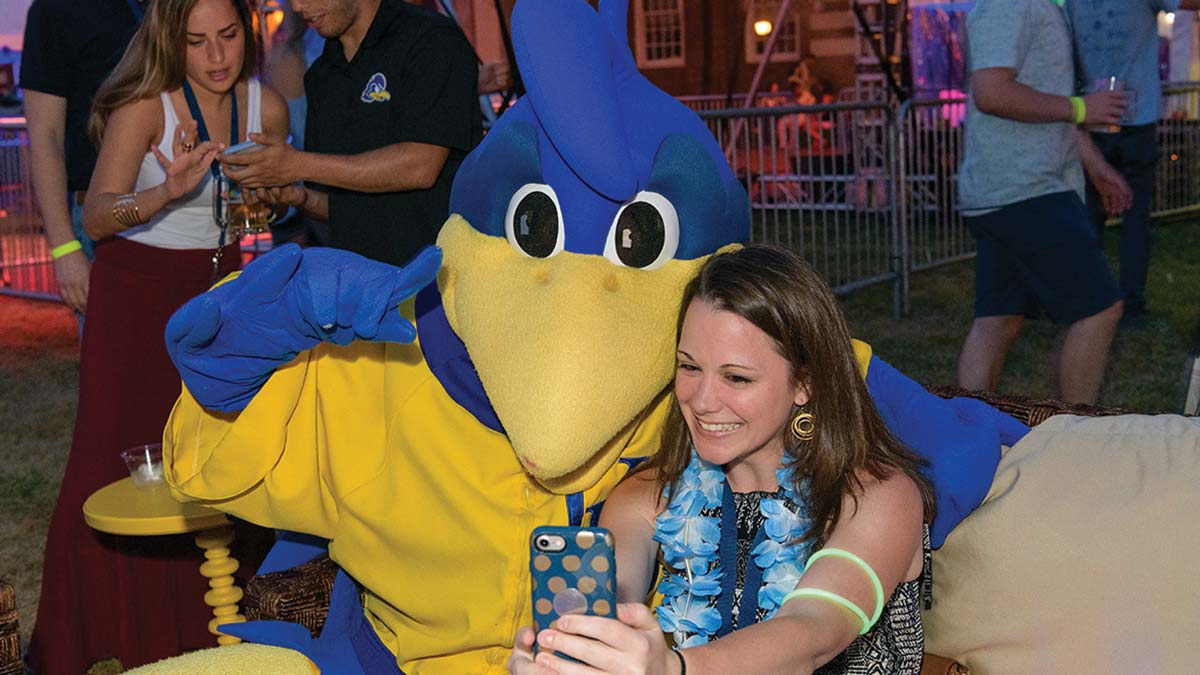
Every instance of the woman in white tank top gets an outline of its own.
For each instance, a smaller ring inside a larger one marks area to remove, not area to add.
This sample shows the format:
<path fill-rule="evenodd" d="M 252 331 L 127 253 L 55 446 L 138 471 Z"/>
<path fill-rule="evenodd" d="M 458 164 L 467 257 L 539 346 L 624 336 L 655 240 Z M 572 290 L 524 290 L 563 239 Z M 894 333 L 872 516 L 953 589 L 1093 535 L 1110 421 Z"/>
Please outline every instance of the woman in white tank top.
<path fill-rule="evenodd" d="M 256 45 L 247 0 L 153 0 L 123 59 L 97 93 L 91 128 L 101 148 L 85 203 L 84 228 L 97 241 L 82 342 L 79 405 L 70 455 L 47 541 L 41 600 L 29 654 L 40 672 L 83 672 L 99 658 L 115 656 L 128 668 L 215 643 L 206 626 L 210 616 L 202 598 L 206 585 L 197 571 L 196 551 L 187 537 L 143 537 L 101 538 L 82 521 L 82 502 L 100 487 L 128 475 L 118 455 L 124 448 L 159 441 L 169 411 L 180 392 L 180 380 L 166 353 L 162 334 L 173 311 L 211 285 L 220 231 L 213 219 L 210 165 L 221 148 L 255 131 L 286 138 L 288 119 L 285 100 L 254 80 Z M 221 274 L 236 269 L 241 262 L 235 240 L 223 251 Z M 191 114 L 183 89 L 192 91 L 199 116 Z M 242 568 L 255 569 L 257 561 L 241 552 Z M 210 141 L 199 138 L 201 125 L 212 135 Z"/>

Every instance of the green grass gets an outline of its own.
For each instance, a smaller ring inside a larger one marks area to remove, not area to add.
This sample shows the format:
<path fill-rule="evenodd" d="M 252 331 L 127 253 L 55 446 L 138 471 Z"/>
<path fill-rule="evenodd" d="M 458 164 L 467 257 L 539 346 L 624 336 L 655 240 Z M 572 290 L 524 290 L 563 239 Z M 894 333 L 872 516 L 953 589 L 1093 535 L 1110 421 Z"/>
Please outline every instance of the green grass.
<path fill-rule="evenodd" d="M 1143 327 L 1121 328 L 1114 343 L 1108 374 L 1098 403 L 1140 411 L 1179 411 L 1182 406 L 1182 382 L 1186 355 L 1200 351 L 1200 255 L 1200 223 L 1188 222 L 1160 226 L 1148 282 L 1147 302 L 1153 314 Z M 912 316 L 899 320 L 891 319 L 891 285 L 870 288 L 843 298 L 843 306 L 855 335 L 871 343 L 878 355 L 925 384 L 954 384 L 958 353 L 973 317 L 974 267 L 970 260 L 919 273 L 912 277 Z M 1057 391 L 1053 366 L 1063 330 L 1047 320 L 1028 321 L 1007 360 L 999 391 L 1037 397 L 1053 397 Z M 1119 233 L 1113 228 L 1105 233 L 1105 248 L 1114 266 Z"/>
<path fill-rule="evenodd" d="M 67 458 L 75 413 L 79 373 L 75 316 L 62 304 L 0 297 L 0 426 L 5 440 L 0 445 L 0 576 L 16 588 L 22 643 L 26 643 L 33 624 L 40 585 L 42 553 L 46 532 Z"/>
<path fill-rule="evenodd" d="M 74 316 L 62 305 L 0 296 L 0 426 L 6 439 L 0 445 L 0 577 L 16 586 L 23 643 L 32 628 L 40 585 L 42 547 L 69 448 L 78 386 L 78 362 Z M 1118 335 L 1101 403 L 1143 411 L 1180 409 L 1182 374 L 1185 355 L 1200 349 L 1200 222 L 1160 227 L 1147 298 L 1154 314 L 1144 328 L 1122 330 Z M 958 352 L 973 316 L 973 265 L 968 261 L 916 274 L 912 281 L 912 316 L 897 321 L 891 318 L 891 286 L 881 285 L 846 296 L 842 301 L 855 334 L 871 343 L 879 355 L 919 381 L 928 384 L 954 384 Z M 1052 397 L 1055 389 L 1052 362 L 1061 331 L 1047 321 L 1029 322 L 1010 356 L 1000 390 L 1037 397 Z M 1111 254 L 1115 248 L 1116 231 L 1109 231 L 1105 243 Z"/>

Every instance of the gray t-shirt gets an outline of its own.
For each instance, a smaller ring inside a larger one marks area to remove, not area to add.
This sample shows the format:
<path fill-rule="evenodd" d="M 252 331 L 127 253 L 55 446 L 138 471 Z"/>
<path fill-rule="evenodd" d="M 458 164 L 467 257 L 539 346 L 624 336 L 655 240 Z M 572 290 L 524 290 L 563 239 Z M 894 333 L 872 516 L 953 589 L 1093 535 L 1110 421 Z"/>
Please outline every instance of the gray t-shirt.
<path fill-rule="evenodd" d="M 977 215 L 1037 196 L 1073 190 L 1084 198 L 1084 177 L 1079 158 L 1073 123 L 1024 123 L 979 112 L 973 91 L 969 98 L 966 121 L 964 158 L 960 171 L 960 206 L 966 215 Z M 1014 69 L 1017 81 L 1043 93 L 1067 96 L 1074 94 L 1073 55 L 1069 29 L 1064 11 L 1051 0 L 980 0 L 967 18 L 970 71 L 996 67 Z"/>
<path fill-rule="evenodd" d="M 1173 12 L 1180 8 L 1180 0 L 1067 0 L 1066 5 L 1073 29 L 1080 71 L 1078 78 L 1085 87 L 1102 78 L 1116 77 L 1135 93 L 1132 113 L 1125 116 L 1130 125 L 1154 124 L 1162 115 L 1162 101 L 1159 71 L 1159 39 L 1157 31 L 1157 16 L 1160 11 Z"/>

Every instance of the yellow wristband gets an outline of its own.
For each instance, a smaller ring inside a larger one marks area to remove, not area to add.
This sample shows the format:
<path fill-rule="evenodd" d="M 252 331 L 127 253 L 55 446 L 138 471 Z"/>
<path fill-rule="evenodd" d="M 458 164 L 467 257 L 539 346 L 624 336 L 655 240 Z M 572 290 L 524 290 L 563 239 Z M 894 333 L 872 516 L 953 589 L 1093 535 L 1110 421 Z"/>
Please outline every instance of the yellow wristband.
<path fill-rule="evenodd" d="M 1075 124 L 1082 124 L 1086 117 L 1086 105 L 1082 97 L 1076 96 L 1068 97 L 1073 110 L 1073 120 Z"/>
<path fill-rule="evenodd" d="M 71 253 L 82 250 L 82 244 L 77 240 L 72 240 L 53 248 L 50 253 L 53 260 L 57 260 Z"/>

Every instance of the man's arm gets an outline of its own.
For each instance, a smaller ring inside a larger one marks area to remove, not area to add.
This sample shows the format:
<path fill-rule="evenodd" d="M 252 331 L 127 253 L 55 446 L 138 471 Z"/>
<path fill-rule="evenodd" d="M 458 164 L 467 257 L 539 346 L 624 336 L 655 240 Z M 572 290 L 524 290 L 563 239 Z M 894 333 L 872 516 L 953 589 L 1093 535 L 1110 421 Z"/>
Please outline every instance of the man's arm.
<path fill-rule="evenodd" d="M 1075 114 L 1069 97 L 1044 93 L 1019 82 L 1013 68 L 982 68 L 972 73 L 970 84 L 976 107 L 984 113 L 1021 122 L 1034 123 L 1075 122 Z M 1086 113 L 1083 124 L 1119 124 L 1125 105 L 1125 95 L 1123 91 L 1099 91 L 1083 97 Z"/>
<path fill-rule="evenodd" d="M 1106 213 L 1110 215 L 1120 214 L 1132 207 L 1132 190 L 1118 171 L 1107 162 L 1086 131 L 1075 129 L 1080 158 L 1087 177 L 1100 196 Z"/>
<path fill-rule="evenodd" d="M 68 204 L 66 165 L 64 149 L 67 101 L 62 97 L 25 88 L 24 94 L 31 155 L 33 187 L 42 216 L 45 233 L 49 247 L 54 248 L 75 240 Z M 82 251 L 78 250 L 67 254 L 54 261 L 55 276 L 63 300 L 75 311 L 84 313 L 87 302 L 90 264 Z"/>
<path fill-rule="evenodd" d="M 236 157 L 221 157 L 226 175 L 246 188 L 258 188 L 286 185 L 298 182 L 311 182 L 366 193 L 378 193 L 425 189 L 433 186 L 449 155 L 448 147 L 412 142 L 401 142 L 358 154 L 342 155 L 299 151 L 291 147 L 281 137 L 250 133 L 250 138 L 264 146 L 261 151 L 240 154 Z M 245 167 L 236 169 L 234 163 Z"/>

